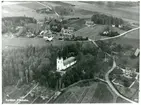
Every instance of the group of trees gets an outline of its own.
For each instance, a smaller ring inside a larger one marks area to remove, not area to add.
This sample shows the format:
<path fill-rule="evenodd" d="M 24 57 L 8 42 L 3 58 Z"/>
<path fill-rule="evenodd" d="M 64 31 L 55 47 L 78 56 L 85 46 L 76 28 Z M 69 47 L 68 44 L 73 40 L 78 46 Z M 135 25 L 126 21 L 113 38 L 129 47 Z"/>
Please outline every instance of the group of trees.
<path fill-rule="evenodd" d="M 37 20 L 33 18 L 29 17 L 6 17 L 2 18 L 2 33 L 11 32 L 15 32 L 16 31 L 16 27 L 19 26 L 23 26 L 28 23 L 37 23 Z"/>
<path fill-rule="evenodd" d="M 92 21 L 97 24 L 110 25 L 115 25 L 117 27 L 125 22 L 120 18 L 115 17 L 106 15 L 104 14 L 95 13 L 91 18 L 91 22 Z"/>
<path fill-rule="evenodd" d="M 49 23 L 50 27 L 51 30 L 56 32 L 60 32 L 62 28 L 62 26 L 61 22 L 56 19 L 51 19 L 53 20 Z"/>
<path fill-rule="evenodd" d="M 56 53 L 59 48 L 57 47 L 45 47 L 39 48 L 41 47 L 36 47 L 28 46 L 30 47 L 20 49 L 16 49 L 5 51 L 2 52 L 2 66 L 3 86 L 11 85 L 16 84 L 17 84 L 19 80 L 21 84 L 23 83 L 27 83 L 33 80 L 35 80 L 41 83 L 42 84 L 47 85 L 51 87 L 54 87 L 53 82 L 57 76 L 55 75 L 58 75 L 52 72 L 56 69 L 56 61 L 57 53 Z M 50 81 L 51 80 L 53 81 Z"/>
<path fill-rule="evenodd" d="M 123 51 L 122 46 L 116 44 L 112 44 L 112 42 L 106 43 L 101 41 L 96 43 L 102 48 L 98 48 L 94 46 L 91 42 L 87 42 L 83 41 L 85 42 L 79 42 L 72 44 L 66 45 L 62 47 L 49 46 L 49 47 L 44 46 L 40 47 L 36 47 L 30 46 L 26 48 L 16 49 L 7 50 L 9 51 L 4 50 L 2 53 L 2 66 L 3 86 L 4 86 L 16 84 L 20 81 L 21 84 L 28 83 L 34 80 L 38 82 L 42 85 L 55 89 L 56 89 L 69 86 L 71 84 L 80 80 L 93 78 L 96 76 L 100 76 L 102 72 L 104 72 L 106 68 L 104 67 L 104 63 L 105 53 L 103 52 L 112 53 L 112 51 L 119 51 L 119 53 L 122 49 Z M 65 59 L 69 57 L 74 56 L 76 57 L 77 63 L 73 66 L 70 68 L 68 68 L 66 74 L 61 77 L 60 73 L 56 72 L 56 57 L 61 56 Z M 113 62 L 109 62 L 109 66 L 111 66 Z"/>
<path fill-rule="evenodd" d="M 28 83 L 34 80 L 38 82 L 42 85 L 55 89 L 59 87 L 61 83 L 61 86 L 65 86 L 65 87 L 73 83 L 82 79 L 93 78 L 95 74 L 97 74 L 102 67 L 101 65 L 104 53 L 98 49 L 94 47 L 92 43 L 86 42 L 79 43 L 81 42 L 79 42 L 74 44 L 68 45 L 62 48 L 53 46 L 47 47 L 36 47 L 30 46 L 26 48 L 19 49 L 15 49 L 2 52 L 2 70 L 3 82 L 3 86 L 11 85 L 15 85 L 18 83 L 22 84 L 27 83 Z M 67 71 L 65 75 L 61 78 L 60 73 L 56 72 L 56 59 L 59 54 L 63 54 L 59 56 L 63 56 L 65 60 L 67 58 L 65 57 L 75 56 L 77 60 L 77 64 L 74 67 Z"/>

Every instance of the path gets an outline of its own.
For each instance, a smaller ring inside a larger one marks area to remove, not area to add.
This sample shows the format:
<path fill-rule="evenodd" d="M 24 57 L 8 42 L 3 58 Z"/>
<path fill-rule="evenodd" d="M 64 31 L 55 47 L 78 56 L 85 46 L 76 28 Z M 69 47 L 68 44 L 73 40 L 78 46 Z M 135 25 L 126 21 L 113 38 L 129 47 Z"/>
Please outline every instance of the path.
<path fill-rule="evenodd" d="M 106 40 L 117 38 L 125 35 L 126 34 L 136 30 L 140 28 L 141 27 L 136 27 L 138 28 L 134 28 L 123 33 L 122 33 L 119 35 L 112 37 L 111 37 L 100 39 L 98 40 L 103 40 L 101 41 Z M 98 41 L 97 39 L 96 41 Z"/>
<path fill-rule="evenodd" d="M 132 103 L 137 103 L 133 101 L 120 94 L 115 88 L 111 82 L 109 78 L 109 74 L 115 69 L 116 65 L 115 59 L 113 57 L 113 65 L 111 69 L 106 73 L 105 78 L 109 86 L 112 90 L 113 91 L 118 95 L 116 96 L 118 96 Z"/>

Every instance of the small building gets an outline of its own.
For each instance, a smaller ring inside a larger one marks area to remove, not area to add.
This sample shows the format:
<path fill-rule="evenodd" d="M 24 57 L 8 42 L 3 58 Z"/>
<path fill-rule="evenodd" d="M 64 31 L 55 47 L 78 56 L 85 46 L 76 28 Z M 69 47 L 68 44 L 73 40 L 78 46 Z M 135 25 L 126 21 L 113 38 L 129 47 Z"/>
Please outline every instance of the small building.
<path fill-rule="evenodd" d="M 132 68 L 126 67 L 126 69 L 122 69 L 123 73 L 124 76 L 128 78 L 132 78 L 135 73 L 136 73 L 136 69 L 134 68 L 130 69 Z"/>
<path fill-rule="evenodd" d="M 58 57 L 57 60 L 57 71 L 59 72 L 68 68 L 76 63 L 76 61 L 75 57 L 70 57 L 64 60 L 63 57 Z"/>
<path fill-rule="evenodd" d="M 94 26 L 95 25 L 93 21 L 86 21 L 85 25 L 89 27 Z"/>
<path fill-rule="evenodd" d="M 115 25 L 112 25 L 112 27 L 115 27 Z"/>
<path fill-rule="evenodd" d="M 136 57 L 139 56 L 140 50 L 137 48 L 134 54 Z"/>
<path fill-rule="evenodd" d="M 103 34 L 105 35 L 109 34 L 109 31 L 104 31 Z"/>
<path fill-rule="evenodd" d="M 43 38 L 47 41 L 53 41 L 53 38 L 55 37 L 51 36 L 44 36 Z"/>
<path fill-rule="evenodd" d="M 119 29 L 120 28 L 124 27 L 122 25 L 118 25 Z"/>
<path fill-rule="evenodd" d="M 64 38 L 72 38 L 72 37 L 74 33 L 74 28 L 72 27 L 68 27 L 67 29 L 63 28 L 62 27 L 61 32 Z"/>

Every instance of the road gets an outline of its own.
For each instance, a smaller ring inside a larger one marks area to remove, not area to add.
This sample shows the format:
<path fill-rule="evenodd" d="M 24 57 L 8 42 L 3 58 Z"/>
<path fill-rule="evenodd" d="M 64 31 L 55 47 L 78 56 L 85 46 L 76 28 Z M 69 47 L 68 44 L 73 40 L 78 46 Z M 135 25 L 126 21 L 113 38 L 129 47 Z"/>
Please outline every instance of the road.
<path fill-rule="evenodd" d="M 109 40 L 109 39 L 114 39 L 115 38 L 121 37 L 127 34 L 127 33 L 129 33 L 138 29 L 141 27 L 134 28 L 130 30 L 120 34 L 121 34 L 113 37 L 108 37 L 108 38 L 99 39 L 99 40 Z M 98 40 L 97 41 L 98 41 Z"/>
<path fill-rule="evenodd" d="M 113 65 L 111 69 L 107 72 L 105 76 L 106 82 L 107 82 L 109 86 L 112 90 L 113 91 L 117 94 L 116 95 L 132 103 L 137 103 L 131 100 L 126 97 L 125 97 L 118 92 L 115 88 L 111 82 L 109 78 L 109 74 L 115 69 L 116 65 L 115 59 L 113 57 Z"/>
<path fill-rule="evenodd" d="M 136 103 L 136 102 L 129 99 L 118 92 L 115 88 L 111 82 L 109 78 L 109 74 L 115 69 L 116 65 L 116 63 L 114 57 L 113 58 L 113 65 L 111 69 L 106 73 L 105 78 L 106 81 L 109 86 L 112 90 L 112 91 L 116 93 L 116 95 L 132 103 Z M 141 27 L 137 27 L 137 28 L 132 29 L 121 34 L 117 36 L 108 38 L 100 39 L 103 40 L 107 40 L 117 38 L 123 36 L 128 33 L 138 29 Z M 99 47 L 95 42 L 94 40 L 90 39 L 88 40 L 90 41 L 97 47 Z M 109 54 L 105 52 L 105 53 L 109 55 Z M 111 56 L 111 55 L 110 54 L 110 56 Z"/>

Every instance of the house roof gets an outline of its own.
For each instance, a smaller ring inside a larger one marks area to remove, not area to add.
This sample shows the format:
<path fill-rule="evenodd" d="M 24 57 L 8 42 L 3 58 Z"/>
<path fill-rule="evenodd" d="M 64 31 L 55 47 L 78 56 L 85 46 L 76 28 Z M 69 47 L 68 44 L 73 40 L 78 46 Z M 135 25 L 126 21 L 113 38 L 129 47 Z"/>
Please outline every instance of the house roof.
<path fill-rule="evenodd" d="M 140 51 L 138 48 L 137 48 L 134 54 L 136 55 L 134 56 L 138 56 L 138 55 Z"/>
<path fill-rule="evenodd" d="M 68 59 L 64 60 L 63 64 L 64 62 L 64 65 L 67 65 L 75 61 L 75 57 L 69 57 Z"/>

